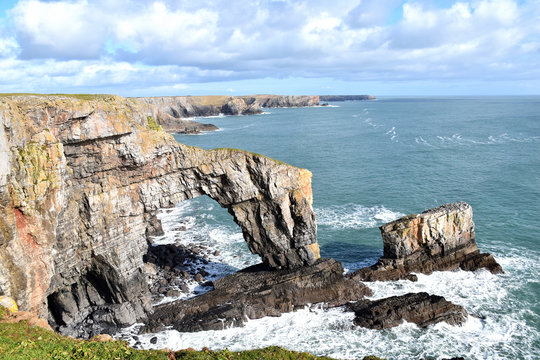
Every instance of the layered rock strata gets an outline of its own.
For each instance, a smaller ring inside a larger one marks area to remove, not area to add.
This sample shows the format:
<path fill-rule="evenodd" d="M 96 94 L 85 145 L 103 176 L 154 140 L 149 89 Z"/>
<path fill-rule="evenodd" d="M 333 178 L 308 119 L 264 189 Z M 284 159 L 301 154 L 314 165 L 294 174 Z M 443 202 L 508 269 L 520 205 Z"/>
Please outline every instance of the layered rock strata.
<path fill-rule="evenodd" d="M 429 274 L 435 271 L 462 269 L 472 271 L 482 268 L 486 268 L 493 273 L 499 273 L 503 272 L 502 268 L 495 260 L 491 254 L 480 253 L 475 242 L 475 231 L 471 206 L 463 202 L 448 204 L 416 214 L 410 215 L 386 224 L 380 227 L 384 244 L 383 256 L 372 266 L 361 269 L 349 275 L 351 278 L 362 281 L 391 280 L 407 279 L 416 281 L 416 277 L 413 273 L 422 273 Z"/>
<path fill-rule="evenodd" d="M 363 100 L 361 101 L 368 100 L 375 100 L 376 98 L 375 96 L 369 95 L 320 95 L 319 97 L 320 101 L 324 101 L 328 102 L 329 101 L 331 102 L 348 101 Z"/>
<path fill-rule="evenodd" d="M 383 329 L 398 326 L 404 321 L 411 322 L 421 327 L 425 327 L 440 322 L 446 322 L 452 325 L 461 325 L 468 319 L 468 314 L 464 308 L 447 301 L 443 297 L 422 292 L 423 293 L 410 293 L 400 296 L 395 296 L 374 301 L 364 300 L 354 303 L 348 304 L 347 308 L 355 313 L 354 325 L 374 329 Z"/>
<path fill-rule="evenodd" d="M 226 208 L 241 228 L 249 249 L 260 256 L 270 268 L 289 268 L 313 264 L 319 256 L 315 218 L 312 208 L 311 172 L 255 154 L 233 149 L 204 150 L 179 144 L 168 133 L 154 130 L 153 108 L 145 102 L 113 96 L 84 97 L 23 96 L 0 98 L 0 286 L 6 294 L 15 299 L 22 309 L 49 316 L 50 323 L 67 334 L 87 336 L 81 325 L 97 323 L 124 326 L 143 318 L 150 308 L 143 257 L 147 249 L 146 235 L 160 231 L 157 210 L 200 195 L 207 195 Z"/>
<path fill-rule="evenodd" d="M 178 331 L 189 332 L 207 330 L 218 330 L 232 326 L 240 326 L 248 319 L 255 319 L 267 316 L 277 316 L 308 305 L 323 302 L 329 307 L 341 306 L 350 301 L 360 300 L 365 296 L 372 295 L 371 291 L 361 283 L 344 278 L 342 264 L 332 259 L 322 259 L 313 265 L 291 270 L 271 270 L 261 265 L 256 265 L 220 279 L 214 282 L 214 290 L 186 301 L 180 301 L 158 306 L 150 317 L 147 325 L 144 329 L 145 332 L 155 332 L 161 330 L 166 326 L 171 326 Z"/>
<path fill-rule="evenodd" d="M 158 97 L 134 98 L 133 100 L 139 102 L 148 108 L 152 115 L 163 128 L 165 131 L 173 133 L 186 133 L 190 134 L 197 133 L 204 131 L 213 131 L 218 129 L 215 125 L 209 124 L 204 124 L 188 119 L 195 117 L 217 116 L 221 114 L 228 115 L 250 115 L 262 113 L 264 107 L 297 107 L 314 106 L 319 104 L 319 98 L 315 96 L 258 95 L 252 96 L 192 96 Z"/>

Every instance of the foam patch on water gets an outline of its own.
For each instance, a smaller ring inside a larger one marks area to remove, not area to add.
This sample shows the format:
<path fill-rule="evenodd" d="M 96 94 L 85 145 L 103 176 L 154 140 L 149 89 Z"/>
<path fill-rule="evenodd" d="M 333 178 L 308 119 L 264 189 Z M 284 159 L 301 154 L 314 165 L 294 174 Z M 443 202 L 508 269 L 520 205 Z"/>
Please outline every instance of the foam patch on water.
<path fill-rule="evenodd" d="M 210 263 L 204 267 L 210 274 L 207 278 L 212 280 L 234 272 L 240 269 L 260 262 L 260 257 L 249 252 L 241 231 L 238 225 L 234 223 L 233 218 L 227 214 L 226 222 L 216 220 L 217 215 L 226 211 L 210 199 L 199 198 L 182 202 L 172 209 L 165 209 L 160 211 L 157 216 L 161 220 L 164 232 L 163 236 L 153 238 L 152 242 L 157 245 L 171 244 L 175 243 L 185 245 L 195 244 L 205 246 L 212 250 L 207 256 Z"/>
<path fill-rule="evenodd" d="M 485 145 L 504 144 L 514 142 L 523 143 L 540 141 L 540 136 L 511 136 L 506 133 L 495 135 L 491 135 L 486 137 L 476 138 L 464 136 L 458 133 L 447 136 L 441 136 L 425 137 L 419 136 L 415 137 L 415 142 L 418 144 L 434 147 L 442 147 L 456 145 L 472 146 L 477 145 Z"/>
<path fill-rule="evenodd" d="M 315 208 L 318 226 L 327 226 L 336 229 L 348 229 L 373 228 L 397 219 L 405 215 L 402 213 L 390 210 L 381 205 L 371 207 L 367 207 L 357 204 L 344 204 L 346 205 L 333 206 L 325 208 Z"/>

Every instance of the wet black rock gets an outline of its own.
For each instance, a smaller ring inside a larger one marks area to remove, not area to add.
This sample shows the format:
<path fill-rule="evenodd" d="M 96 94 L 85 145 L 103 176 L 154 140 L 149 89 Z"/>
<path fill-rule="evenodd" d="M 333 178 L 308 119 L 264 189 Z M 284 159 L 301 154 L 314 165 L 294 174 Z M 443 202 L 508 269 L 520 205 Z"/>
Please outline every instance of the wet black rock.
<path fill-rule="evenodd" d="M 397 326 L 403 322 L 403 320 L 414 323 L 421 327 L 426 327 L 432 324 L 444 321 L 452 325 L 462 325 L 466 320 L 468 315 L 465 309 L 448 301 L 443 297 L 422 292 L 420 293 L 410 293 L 400 296 L 395 296 L 374 301 L 364 300 L 354 303 L 348 304 L 347 308 L 355 313 L 354 325 L 374 329 L 383 329 Z"/>
<path fill-rule="evenodd" d="M 313 265 L 287 270 L 271 270 L 263 264 L 253 266 L 215 281 L 213 290 L 194 298 L 176 301 L 156 307 L 147 324 L 141 331 L 146 332 L 155 332 L 170 324 L 175 330 L 187 332 L 222 329 L 229 326 L 241 326 L 246 319 L 255 319 L 267 316 L 278 316 L 283 313 L 292 311 L 310 304 L 323 303 L 329 308 L 343 305 L 350 301 L 360 300 L 367 295 L 371 295 L 371 291 L 361 283 L 344 278 L 342 264 L 332 259 L 321 259 Z"/>

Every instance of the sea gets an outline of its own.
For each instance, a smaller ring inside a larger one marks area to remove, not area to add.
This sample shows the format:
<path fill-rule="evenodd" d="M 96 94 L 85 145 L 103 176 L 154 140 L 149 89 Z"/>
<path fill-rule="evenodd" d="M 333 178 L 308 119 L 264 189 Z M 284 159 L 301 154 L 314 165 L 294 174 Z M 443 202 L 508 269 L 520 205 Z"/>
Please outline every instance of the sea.
<path fill-rule="evenodd" d="M 373 264 L 382 254 L 382 240 L 378 226 L 407 214 L 416 213 L 450 202 L 465 201 L 473 207 L 477 243 L 480 251 L 493 253 L 506 273 L 494 275 L 484 270 L 474 272 L 456 271 L 418 275 L 418 282 L 402 281 L 367 283 L 374 293 L 373 299 L 421 291 L 443 296 L 448 300 L 465 307 L 470 315 L 463 327 L 440 323 L 423 329 L 406 322 L 392 329 L 372 330 L 352 326 L 353 314 L 340 308 L 326 310 L 319 304 L 280 316 L 248 321 L 244 327 L 193 333 L 182 333 L 172 330 L 138 336 L 139 346 L 146 348 L 206 348 L 236 351 L 276 345 L 289 349 L 342 359 L 355 359 L 370 355 L 391 359 L 438 359 L 462 356 L 467 359 L 540 359 L 540 97 L 505 97 L 382 97 L 374 101 L 330 102 L 329 106 L 269 109 L 262 115 L 217 117 L 196 120 L 216 124 L 221 130 L 197 135 L 175 135 L 178 142 L 207 149 L 225 147 L 238 148 L 265 155 L 311 171 L 321 256 L 336 258 L 349 271 Z M 251 254 L 230 214 L 210 198 L 200 197 L 182 203 L 159 214 L 165 229 L 165 235 L 154 240 L 158 244 L 180 242 L 202 244 L 219 251 L 211 255 L 209 279 L 214 279 L 259 262 L 259 257 Z"/>

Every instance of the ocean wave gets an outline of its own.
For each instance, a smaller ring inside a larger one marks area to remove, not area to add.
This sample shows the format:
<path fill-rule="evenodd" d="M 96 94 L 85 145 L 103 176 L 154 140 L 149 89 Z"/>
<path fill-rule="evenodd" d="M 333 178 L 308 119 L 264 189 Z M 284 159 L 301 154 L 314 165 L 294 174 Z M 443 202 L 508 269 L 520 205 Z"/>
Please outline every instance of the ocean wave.
<path fill-rule="evenodd" d="M 430 137 L 426 136 L 419 136 L 415 137 L 415 143 L 432 147 L 438 147 L 452 145 L 485 145 L 504 144 L 513 142 L 522 143 L 535 142 L 540 141 L 540 136 L 510 136 L 509 134 L 505 133 L 497 135 L 490 135 L 486 137 L 476 138 L 464 136 L 458 132 L 449 136 L 439 135 Z"/>
<path fill-rule="evenodd" d="M 172 330 L 167 330 L 154 334 L 138 335 L 137 340 L 141 342 L 143 348 L 170 348 L 174 350 L 191 347 L 199 350 L 205 347 L 238 351 L 275 345 L 299 351 L 308 351 L 316 355 L 330 356 L 339 359 L 361 358 L 367 355 L 373 355 L 400 360 L 414 358 L 446 358 L 462 356 L 468 359 L 536 359 L 540 354 L 537 344 L 540 333 L 530 322 L 538 321 L 538 314 L 512 301 L 511 287 L 520 283 L 511 269 L 507 275 L 494 275 L 486 271 L 468 272 L 464 271 L 446 272 L 436 272 L 431 275 L 418 274 L 418 282 L 403 281 L 367 283 L 375 292 L 373 299 L 413 292 L 426 291 L 431 294 L 443 295 L 448 300 L 465 307 L 470 315 L 464 326 L 452 326 L 442 322 L 423 329 L 413 324 L 405 322 L 394 328 L 381 331 L 362 328 L 352 327 L 353 313 L 345 311 L 341 308 L 324 310 L 319 306 L 312 306 L 276 317 L 269 317 L 248 321 L 244 327 L 194 333 L 182 333 Z M 507 265 L 520 262 L 533 270 L 538 264 L 537 259 L 523 262 L 524 258 L 503 257 L 497 259 Z M 125 338 L 133 345 L 136 341 L 129 335 L 137 331 L 125 332 Z M 158 340 L 153 345 L 150 341 L 154 336 Z M 537 320 L 530 321 L 531 316 Z"/>
<path fill-rule="evenodd" d="M 205 265 L 205 270 L 211 274 L 207 277 L 212 280 L 231 273 L 237 270 L 260 262 L 259 256 L 250 253 L 243 237 L 241 230 L 229 214 L 225 214 L 227 220 L 217 219 L 219 213 L 226 213 L 226 210 L 217 205 L 214 201 L 206 198 L 199 198 L 183 201 L 173 208 L 160 210 L 157 215 L 162 223 L 164 235 L 151 238 L 152 243 L 157 245 L 174 244 L 189 245 L 193 244 L 202 245 L 212 250 L 207 256 L 210 263 Z"/>
<path fill-rule="evenodd" d="M 317 217 L 317 222 L 319 226 L 327 226 L 336 229 L 348 229 L 371 228 L 379 226 L 384 223 L 392 221 L 405 215 L 402 213 L 390 210 L 383 206 L 379 205 L 371 207 L 361 206 L 363 205 L 349 203 L 344 205 L 337 205 L 324 208 L 315 208 L 315 212 Z"/>

